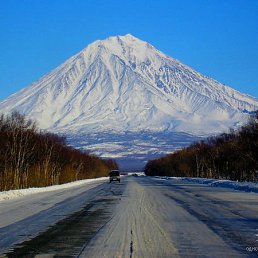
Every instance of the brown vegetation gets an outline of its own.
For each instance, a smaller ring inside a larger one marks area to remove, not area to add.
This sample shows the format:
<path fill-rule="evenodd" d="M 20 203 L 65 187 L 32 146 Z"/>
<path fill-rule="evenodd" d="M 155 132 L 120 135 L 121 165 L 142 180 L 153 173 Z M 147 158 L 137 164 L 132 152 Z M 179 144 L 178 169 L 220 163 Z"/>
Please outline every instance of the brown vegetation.
<path fill-rule="evenodd" d="M 148 175 L 193 177 L 222 178 L 243 181 L 257 181 L 258 171 L 258 111 L 255 117 L 251 118 L 248 124 L 242 127 L 237 131 L 230 130 L 230 133 L 220 135 L 220 136 L 208 138 L 206 141 L 196 143 L 184 149 L 175 152 L 159 159 L 149 161 L 146 165 L 145 172 Z"/>
<path fill-rule="evenodd" d="M 77 180 L 102 176 L 106 176 L 109 170 L 117 168 L 117 164 L 111 160 L 104 160 L 68 146 L 67 147 L 65 138 L 49 133 L 45 133 L 39 132 L 34 122 L 17 113 L 0 116 L 0 190 L 18 189 L 39 186 L 47 186 L 55 184 L 60 184 Z"/>

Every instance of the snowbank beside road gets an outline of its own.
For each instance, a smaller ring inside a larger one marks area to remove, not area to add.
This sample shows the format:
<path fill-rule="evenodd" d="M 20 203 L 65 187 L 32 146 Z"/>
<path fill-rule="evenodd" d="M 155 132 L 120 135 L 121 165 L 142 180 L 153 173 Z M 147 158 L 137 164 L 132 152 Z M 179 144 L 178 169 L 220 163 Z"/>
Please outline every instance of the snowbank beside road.
<path fill-rule="evenodd" d="M 76 187 L 81 185 L 88 184 L 92 182 L 103 181 L 108 180 L 108 177 L 101 177 L 99 178 L 89 179 L 74 181 L 76 182 L 65 183 L 67 184 L 56 185 L 45 187 L 37 187 L 25 189 L 12 190 L 0 192 L 0 202 L 6 200 L 14 199 L 20 197 L 24 196 L 38 193 L 47 192 L 64 189 Z"/>
<path fill-rule="evenodd" d="M 248 182 L 240 182 L 228 180 L 224 180 L 220 179 L 221 180 L 215 179 L 197 178 L 174 178 L 184 181 L 194 183 L 204 184 L 209 185 L 213 187 L 220 187 L 231 188 L 231 189 L 243 191 L 248 192 L 253 192 L 258 193 L 258 183 Z"/>
<path fill-rule="evenodd" d="M 248 192 L 253 192 L 258 193 L 258 183 L 250 182 L 241 182 L 229 180 L 217 179 L 198 178 L 186 177 L 157 177 L 155 178 L 164 179 L 173 179 L 191 183 L 195 183 L 208 185 L 214 187 L 220 187 L 231 188 L 231 189 L 243 191 Z"/>

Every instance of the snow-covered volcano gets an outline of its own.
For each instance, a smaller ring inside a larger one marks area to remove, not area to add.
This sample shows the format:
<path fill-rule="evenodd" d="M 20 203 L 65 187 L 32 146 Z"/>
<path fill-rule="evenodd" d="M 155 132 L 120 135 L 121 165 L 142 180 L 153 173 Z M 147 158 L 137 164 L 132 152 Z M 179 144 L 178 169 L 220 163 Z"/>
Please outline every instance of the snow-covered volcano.
<path fill-rule="evenodd" d="M 0 112 L 7 112 L 17 110 L 31 118 L 36 119 L 41 128 L 72 135 L 95 133 L 114 133 L 118 134 L 126 132 L 137 133 L 144 131 L 157 133 L 170 132 L 183 132 L 198 135 L 204 135 L 218 133 L 245 122 L 248 118 L 248 113 L 258 109 L 258 99 L 241 93 L 199 73 L 187 66 L 159 51 L 149 44 L 129 34 L 128 35 L 111 37 L 101 41 L 95 41 L 80 52 L 30 86 L 12 95 L 0 103 Z"/>
<path fill-rule="evenodd" d="M 246 111 L 254 111 L 258 106 L 258 100 L 249 96 L 240 93 L 213 80 L 204 76 L 174 59 L 165 55 L 149 44 L 130 35 L 111 37 L 102 41 L 96 41 L 32 85 L 13 95 L 0 103 L 0 108 L 2 112 L 13 110 L 17 110 L 37 120 L 41 128 L 68 131 L 100 132 L 105 131 L 137 131 L 141 130 L 160 131 L 169 130 L 196 133 L 212 133 L 222 131 L 246 119 Z"/>

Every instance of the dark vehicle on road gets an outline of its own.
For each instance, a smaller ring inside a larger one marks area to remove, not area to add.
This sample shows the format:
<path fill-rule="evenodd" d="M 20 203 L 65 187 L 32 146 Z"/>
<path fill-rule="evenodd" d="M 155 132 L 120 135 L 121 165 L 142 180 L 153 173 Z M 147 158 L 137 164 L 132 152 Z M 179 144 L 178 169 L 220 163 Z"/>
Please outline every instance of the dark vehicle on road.
<path fill-rule="evenodd" d="M 116 181 L 120 182 L 120 174 L 119 170 L 112 170 L 113 171 L 110 171 L 109 176 L 110 184 L 112 181 Z"/>

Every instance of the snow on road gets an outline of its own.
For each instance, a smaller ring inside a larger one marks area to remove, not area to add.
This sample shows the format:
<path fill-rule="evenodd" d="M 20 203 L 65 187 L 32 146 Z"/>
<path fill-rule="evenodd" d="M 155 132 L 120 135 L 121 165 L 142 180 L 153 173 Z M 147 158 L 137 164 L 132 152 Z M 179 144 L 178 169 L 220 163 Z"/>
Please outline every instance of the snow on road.
<path fill-rule="evenodd" d="M 84 205 L 86 201 L 92 198 L 97 192 L 93 192 L 89 191 L 96 188 L 109 179 L 106 178 L 99 178 L 101 179 L 84 180 L 67 184 L 47 187 L 8 191 L 0 193 L 0 253 L 6 251 L 10 246 L 32 238 L 42 231 L 62 218 L 80 209 Z"/>
<path fill-rule="evenodd" d="M 186 183 L 176 179 L 166 179 L 141 177 L 136 178 L 130 177 L 127 182 L 126 189 L 116 209 L 115 215 L 112 219 L 92 240 L 85 248 L 80 257 L 222 257 L 255 257 L 256 253 L 248 251 L 250 247 L 257 248 L 255 235 L 258 224 L 258 203 L 257 194 L 243 193 L 221 188 L 214 188 L 204 185 Z"/>
<path fill-rule="evenodd" d="M 160 218 L 159 208 L 152 206 L 151 198 L 154 197 L 154 194 L 150 195 L 146 188 L 130 178 L 127 178 L 128 182 L 126 185 L 126 189 L 119 204 L 116 209 L 115 215 L 102 231 L 88 244 L 80 257 L 147 257 L 179 257 L 177 251 L 165 229 L 161 223 Z"/>
<path fill-rule="evenodd" d="M 72 257 L 124 257 L 136 258 L 141 257 L 226 257 L 257 257 L 258 251 L 257 233 L 258 225 L 258 197 L 257 193 L 242 192 L 220 187 L 211 187 L 207 184 L 203 184 L 171 178 L 153 178 L 141 176 L 135 177 L 134 176 L 123 177 L 121 183 L 116 182 L 110 183 L 102 181 L 89 183 L 69 188 L 29 195 L 0 202 L 0 254 L 5 252 L 15 244 L 31 239 L 37 235 L 45 242 L 48 234 L 47 228 L 52 224 L 52 232 L 56 231 L 58 219 L 69 217 L 75 217 L 80 226 L 79 230 L 65 231 L 66 243 L 57 239 L 55 242 L 55 234 L 50 238 L 51 253 Z M 70 243 L 74 238 L 81 239 L 84 233 L 88 237 L 74 249 Z M 37 246 L 38 252 L 34 254 L 47 255 L 48 245 L 43 246 Z M 92 207 L 78 217 L 74 215 L 78 211 L 88 206 Z M 33 239 L 27 243 L 20 244 L 35 249 Z M 75 256 L 67 256 L 68 252 Z M 72 227 L 76 228 L 76 224 L 73 223 Z M 94 223 L 95 230 L 91 230 Z"/>

